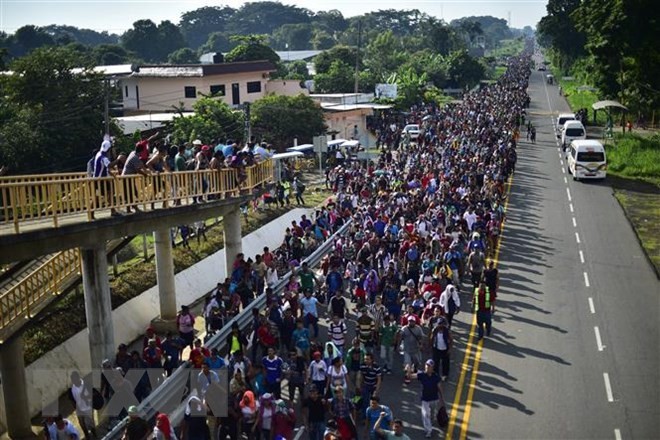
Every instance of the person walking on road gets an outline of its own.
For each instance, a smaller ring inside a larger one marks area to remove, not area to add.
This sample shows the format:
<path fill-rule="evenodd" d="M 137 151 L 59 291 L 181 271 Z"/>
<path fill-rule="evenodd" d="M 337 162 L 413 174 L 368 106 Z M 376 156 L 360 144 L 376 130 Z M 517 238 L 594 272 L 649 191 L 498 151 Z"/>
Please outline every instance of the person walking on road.
<path fill-rule="evenodd" d="M 484 335 L 484 326 L 488 337 L 491 333 L 492 317 L 492 312 L 494 305 L 491 297 L 490 290 L 486 285 L 484 281 L 481 281 L 478 287 L 474 289 L 474 293 L 473 304 L 474 310 L 477 315 L 478 337 L 480 341 Z"/>
<path fill-rule="evenodd" d="M 407 373 L 410 377 L 414 374 L 422 386 L 421 401 L 421 408 L 422 420 L 426 438 L 431 438 L 433 429 L 432 418 L 435 414 L 442 395 L 441 384 L 441 379 L 434 370 L 435 363 L 434 360 L 428 359 L 425 364 L 424 371 L 413 373 L 411 369 Z"/>
<path fill-rule="evenodd" d="M 442 316 L 431 330 L 430 341 L 432 348 L 434 365 L 442 375 L 441 378 L 445 382 L 449 374 L 450 364 L 450 352 L 452 344 L 452 337 L 448 325 L 447 320 Z"/>
<path fill-rule="evenodd" d="M 402 339 L 403 342 L 404 358 L 404 368 L 411 367 L 417 368 L 421 366 L 421 358 L 422 342 L 424 337 L 424 333 L 421 327 L 416 324 L 415 318 L 411 317 L 408 320 L 408 324 L 403 327 L 399 333 L 397 341 L 397 346 Z M 410 382 L 406 376 L 404 380 L 405 385 Z"/>
<path fill-rule="evenodd" d="M 460 297 L 456 288 L 453 284 L 449 283 L 445 289 L 440 296 L 439 301 L 439 305 L 442 309 L 447 319 L 448 327 L 451 327 L 454 315 L 459 313 L 461 303 L 460 302 Z"/>

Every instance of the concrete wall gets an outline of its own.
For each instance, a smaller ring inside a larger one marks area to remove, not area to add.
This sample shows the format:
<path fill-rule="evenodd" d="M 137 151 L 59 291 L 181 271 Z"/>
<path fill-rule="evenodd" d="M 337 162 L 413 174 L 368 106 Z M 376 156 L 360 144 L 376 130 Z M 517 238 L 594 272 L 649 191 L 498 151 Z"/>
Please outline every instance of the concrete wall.
<path fill-rule="evenodd" d="M 53 402 L 68 389 L 68 371 L 75 370 L 88 373 L 91 369 L 87 328 L 77 334 L 30 365 L 26 369 L 31 414 L 35 416 L 40 413 L 43 407 L 42 402 Z M 153 318 L 159 315 L 158 288 L 156 285 L 113 311 L 114 336 L 116 344 L 133 341 L 141 337 Z M 177 305 L 192 303 L 213 289 L 219 281 L 225 280 L 224 250 L 220 250 L 197 264 L 175 275 L 177 298 Z M 244 237 L 242 244 L 244 253 L 248 258 L 260 253 L 266 245 L 273 250 L 281 245 L 286 227 L 290 226 L 292 220 L 298 221 L 303 214 L 311 215 L 312 209 L 294 209 L 286 214 Z M 6 427 L 5 412 L 5 403 L 0 392 L 0 424 Z"/>
<path fill-rule="evenodd" d="M 272 94 L 290 96 L 296 96 L 299 94 L 309 95 L 309 90 L 305 88 L 300 87 L 300 82 L 295 80 L 270 80 L 266 82 L 266 94 Z"/>

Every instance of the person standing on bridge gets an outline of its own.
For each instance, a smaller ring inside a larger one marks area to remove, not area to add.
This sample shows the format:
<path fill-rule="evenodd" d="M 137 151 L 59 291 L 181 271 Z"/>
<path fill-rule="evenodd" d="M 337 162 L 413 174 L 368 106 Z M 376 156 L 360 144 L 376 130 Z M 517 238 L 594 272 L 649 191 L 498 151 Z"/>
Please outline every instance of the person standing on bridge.
<path fill-rule="evenodd" d="M 110 151 L 112 147 L 112 142 L 108 138 L 102 142 L 100 150 L 96 154 L 93 160 L 93 165 L 92 176 L 95 178 L 104 178 L 110 176 L 110 170 L 116 165 L 117 161 L 111 161 L 110 156 Z M 109 185 L 101 184 L 98 186 L 99 192 L 99 196 L 105 200 L 105 203 L 111 204 L 111 216 L 115 217 L 121 215 L 114 207 L 112 201 L 113 194 L 108 193 L 115 185 Z M 92 219 L 94 218 L 94 214 L 92 211 Z"/>
<path fill-rule="evenodd" d="M 478 287 L 474 288 L 474 293 L 473 304 L 474 310 L 477 315 L 478 337 L 480 341 L 484 335 L 484 325 L 486 330 L 486 333 L 489 337 L 491 333 L 492 317 L 492 313 L 494 306 L 491 295 L 490 290 L 486 285 L 484 281 L 481 281 Z"/>

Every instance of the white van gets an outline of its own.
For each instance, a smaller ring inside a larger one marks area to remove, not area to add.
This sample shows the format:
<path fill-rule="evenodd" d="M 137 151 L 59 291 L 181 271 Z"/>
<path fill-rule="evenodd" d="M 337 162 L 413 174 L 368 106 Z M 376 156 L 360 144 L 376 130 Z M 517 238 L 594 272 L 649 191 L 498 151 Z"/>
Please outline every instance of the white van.
<path fill-rule="evenodd" d="M 569 151 L 567 153 L 567 164 L 568 172 L 573 175 L 573 180 L 586 179 L 604 179 L 606 176 L 607 166 L 605 149 L 601 143 L 595 140 L 575 140 L 570 143 Z"/>
<path fill-rule="evenodd" d="M 576 120 L 570 120 L 565 122 L 562 131 L 561 140 L 562 148 L 565 150 L 568 145 L 574 140 L 582 140 L 586 139 L 586 132 L 585 128 L 581 122 Z"/>
<path fill-rule="evenodd" d="M 556 123 L 556 130 L 557 138 L 560 138 L 565 123 L 570 120 L 576 120 L 576 118 L 575 114 L 571 113 L 562 113 L 558 115 Z"/>

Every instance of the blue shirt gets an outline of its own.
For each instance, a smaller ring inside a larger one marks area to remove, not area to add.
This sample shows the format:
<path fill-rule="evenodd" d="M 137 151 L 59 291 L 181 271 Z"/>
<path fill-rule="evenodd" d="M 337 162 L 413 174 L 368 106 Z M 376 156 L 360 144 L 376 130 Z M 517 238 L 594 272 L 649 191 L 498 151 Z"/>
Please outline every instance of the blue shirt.
<path fill-rule="evenodd" d="M 379 405 L 375 410 L 369 406 L 366 410 L 366 419 L 368 420 L 369 432 L 375 432 L 374 426 L 379 417 L 381 412 L 385 412 L 386 415 L 381 422 L 380 427 L 382 429 L 390 430 L 390 424 L 392 420 L 392 412 L 387 406 L 383 405 Z"/>
<path fill-rule="evenodd" d="M 440 377 L 435 373 L 429 376 L 428 374 L 420 372 L 417 376 L 417 378 L 422 385 L 421 401 L 435 401 L 439 400 L 438 384 L 440 383 Z"/>
<path fill-rule="evenodd" d="M 271 360 L 266 356 L 262 358 L 262 363 L 266 373 L 265 382 L 271 384 L 276 382 L 281 376 L 282 369 L 283 363 L 282 359 L 276 356 Z"/>
<path fill-rule="evenodd" d="M 208 367 L 212 370 L 217 370 L 223 368 L 226 364 L 223 358 L 219 356 L 215 357 L 217 358 L 210 357 L 205 360 L 205 363 L 210 366 Z"/>

